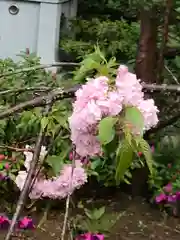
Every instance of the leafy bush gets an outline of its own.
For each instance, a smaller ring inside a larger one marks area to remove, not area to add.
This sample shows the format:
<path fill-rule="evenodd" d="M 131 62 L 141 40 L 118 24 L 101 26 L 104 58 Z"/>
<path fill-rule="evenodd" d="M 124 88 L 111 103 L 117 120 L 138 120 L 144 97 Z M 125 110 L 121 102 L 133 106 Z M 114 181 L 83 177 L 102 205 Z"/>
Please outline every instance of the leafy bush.
<path fill-rule="evenodd" d="M 70 53 L 74 54 L 78 58 L 82 58 L 86 55 L 94 51 L 94 45 L 98 44 L 101 50 L 105 52 L 106 56 L 109 58 L 115 55 L 118 60 L 122 61 L 126 60 L 126 61 L 134 59 L 135 57 L 139 35 L 139 23 L 134 23 L 128 24 L 125 20 L 121 19 L 122 20 L 111 21 L 107 19 L 105 20 L 101 20 L 97 18 L 93 18 L 91 21 L 82 19 L 75 19 L 70 22 L 70 30 L 74 34 L 63 33 L 60 45 L 65 50 Z"/>
<path fill-rule="evenodd" d="M 71 109 L 71 100 L 64 100 L 62 101 L 58 101 L 54 104 L 51 112 L 47 119 L 42 116 L 42 108 L 38 107 L 24 111 L 20 114 L 16 114 L 7 118 L 0 120 L 0 172 L 1 180 L 0 184 L 1 192 L 1 196 L 9 196 L 11 200 L 12 191 L 17 191 L 17 188 L 12 184 L 17 174 L 20 170 L 24 170 L 24 163 L 25 155 L 24 157 L 25 146 L 28 144 L 33 146 L 41 126 L 44 127 L 48 125 L 46 138 L 44 144 L 48 145 L 53 138 L 56 132 L 60 129 L 60 132 L 56 138 L 46 163 L 46 169 L 50 170 L 49 174 L 54 174 L 54 171 L 59 171 L 62 165 L 56 163 L 60 162 L 62 163 L 68 159 L 68 155 L 71 149 L 69 137 L 68 117 Z M 0 87 L 1 85 L 0 100 L 1 112 L 5 111 L 9 108 L 19 103 L 30 100 L 35 97 L 46 93 L 48 88 L 57 88 L 62 86 L 62 77 L 53 75 L 43 69 L 37 68 L 40 64 L 40 59 L 33 54 L 21 53 L 22 60 L 16 64 L 10 59 L 0 60 Z M 27 71 L 22 70 L 22 69 L 31 68 Z"/>

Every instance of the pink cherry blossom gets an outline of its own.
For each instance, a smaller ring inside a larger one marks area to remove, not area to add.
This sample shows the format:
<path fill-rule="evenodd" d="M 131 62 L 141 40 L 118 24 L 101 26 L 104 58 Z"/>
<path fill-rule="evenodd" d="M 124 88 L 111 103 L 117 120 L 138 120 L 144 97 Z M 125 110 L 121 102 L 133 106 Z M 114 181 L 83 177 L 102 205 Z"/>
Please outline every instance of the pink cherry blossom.
<path fill-rule="evenodd" d="M 163 187 L 163 189 L 166 193 L 170 193 L 172 190 L 172 184 L 171 183 L 167 184 L 167 185 Z"/>
<path fill-rule="evenodd" d="M 78 189 L 87 182 L 87 174 L 84 169 L 80 160 L 76 160 L 75 162 L 75 166 L 72 172 L 72 164 L 64 164 L 64 165 L 59 175 L 60 176 L 55 177 L 51 179 L 38 179 L 35 183 L 33 188 L 29 195 L 31 199 L 47 198 L 56 199 L 62 199 L 73 193 L 75 189 Z"/>
<path fill-rule="evenodd" d="M 4 167 L 5 167 L 5 168 L 7 171 L 10 167 L 9 163 L 6 163 Z"/>
<path fill-rule="evenodd" d="M 112 82 L 107 77 L 103 76 L 93 79 L 91 79 L 76 92 L 76 99 L 73 105 L 73 112 L 69 120 L 69 124 L 71 131 L 71 141 L 75 144 L 77 153 L 83 157 L 88 156 L 92 156 L 101 155 L 102 151 L 101 146 L 97 138 L 97 127 L 99 123 L 104 117 L 111 116 L 116 116 L 120 115 L 122 111 L 125 106 L 134 106 L 138 108 L 141 112 L 144 118 L 144 130 L 147 130 L 154 126 L 158 123 L 158 118 L 157 116 L 158 110 L 154 103 L 153 99 L 145 100 L 141 85 L 135 74 L 129 72 L 127 66 L 122 65 L 118 68 L 114 86 L 113 87 Z"/>

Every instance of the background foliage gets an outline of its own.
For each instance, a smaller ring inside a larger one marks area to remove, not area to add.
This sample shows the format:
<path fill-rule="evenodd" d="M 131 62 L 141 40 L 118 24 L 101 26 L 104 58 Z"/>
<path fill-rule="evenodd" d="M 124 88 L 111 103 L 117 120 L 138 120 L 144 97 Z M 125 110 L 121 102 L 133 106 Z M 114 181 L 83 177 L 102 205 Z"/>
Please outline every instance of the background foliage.
<path fill-rule="evenodd" d="M 133 70 L 138 48 L 138 42 L 140 35 L 140 14 L 142 9 L 148 9 L 155 8 L 158 26 L 158 37 L 157 41 L 158 51 L 160 50 L 162 40 L 166 5 L 167 1 L 158 0 L 146 1 L 142 0 L 140 1 L 132 0 L 128 1 L 122 0 L 103 0 L 97 1 L 79 0 L 78 17 L 70 22 L 70 31 L 62 34 L 62 38 L 60 43 L 60 47 L 72 55 L 78 61 L 84 56 L 92 52 L 94 44 L 98 44 L 100 47 L 109 58 L 115 56 L 118 62 L 127 64 Z M 169 84 L 180 84 L 180 56 L 180 33 L 179 29 L 180 13 L 180 0 L 175 0 L 173 4 L 170 15 L 169 24 L 168 39 L 164 55 L 164 65 L 162 83 Z M 155 147 L 155 153 L 154 158 L 158 164 L 157 171 L 167 171 L 167 164 L 171 163 L 178 167 L 180 159 L 179 152 L 179 130 L 180 122 L 179 120 L 151 136 L 151 141 Z M 163 92 L 159 93 L 154 93 L 153 96 L 160 110 L 160 120 L 165 121 L 173 116 L 178 114 L 179 110 L 179 103 L 180 99 L 178 95 Z M 110 186 L 113 182 L 111 173 L 115 171 L 108 161 L 112 161 L 104 158 L 103 165 L 100 159 L 92 161 L 92 168 L 101 173 L 97 178 L 104 180 L 106 178 L 109 182 Z M 166 184 L 167 180 L 165 177 L 160 177 L 162 181 L 160 185 Z M 172 169 L 170 171 L 176 171 Z"/>
<path fill-rule="evenodd" d="M 55 137 L 55 133 L 58 133 L 54 141 L 53 146 L 45 163 L 46 173 L 52 176 L 56 175 L 59 171 L 63 163 L 69 159 L 68 156 L 71 149 L 71 145 L 69 137 L 70 131 L 69 133 L 68 119 L 71 109 L 71 101 L 67 100 L 58 101 L 54 104 L 51 112 L 47 118 L 42 117 L 42 108 L 38 107 L 31 109 L 27 109 L 20 114 L 16 114 L 0 121 L 0 175 L 1 179 L 0 186 L 1 201 L 8 200 L 6 201 L 11 201 L 12 197 L 12 193 L 9 189 L 13 189 L 18 192 L 16 187 L 11 180 L 14 180 L 19 170 L 24 170 L 24 157 L 23 152 L 26 145 L 34 145 L 41 126 L 43 127 L 47 127 L 47 132 L 44 144 L 46 146 L 51 143 L 52 139 Z M 8 75 L 1 78 L 0 83 L 1 88 L 0 97 L 0 101 L 1 111 L 5 110 L 19 103 L 30 100 L 35 97 L 46 94 L 48 88 L 53 88 L 62 87 L 62 77 L 50 73 L 40 69 L 38 70 L 33 70 L 26 72 L 21 70 L 28 67 L 34 67 L 40 65 L 40 59 L 33 54 L 21 53 L 22 60 L 15 64 L 11 59 L 1 60 L 0 63 L 0 74 L 2 74 L 13 71 L 18 71 L 21 73 Z M 29 91 L 22 92 L 21 89 L 29 89 Z"/>
<path fill-rule="evenodd" d="M 162 31 L 165 6 L 161 0 L 145 1 L 105 0 L 97 1 L 79 0 L 78 17 L 70 21 L 69 27 L 69 31 L 65 30 L 61 35 L 60 48 L 65 50 L 66 52 L 74 57 L 76 61 L 84 60 L 84 66 L 89 68 L 88 74 L 95 74 L 92 70 L 92 65 L 100 57 L 96 55 L 90 55 L 93 59 L 90 64 L 83 58 L 94 51 L 94 45 L 98 45 L 104 53 L 109 61 L 108 70 L 107 74 L 114 74 L 113 69 L 116 65 L 116 61 L 110 57 L 116 57 L 117 62 L 128 64 L 133 69 L 138 49 L 138 42 L 140 34 L 140 29 L 139 14 L 142 7 L 150 8 L 154 6 L 158 9 L 158 50 L 162 39 Z M 22 168 L 22 162 L 24 157 L 21 152 L 17 152 L 16 148 L 22 148 L 27 144 L 33 144 L 39 130 L 41 124 L 44 128 L 48 124 L 48 133 L 46 137 L 45 145 L 48 144 L 53 137 L 57 129 L 61 126 L 61 134 L 57 137 L 53 148 L 47 161 L 47 168 L 50 167 L 54 175 L 61 164 L 57 162 L 60 158 L 62 162 L 68 161 L 68 154 L 70 150 L 69 130 L 67 120 L 71 110 L 71 101 L 64 100 L 55 104 L 50 115 L 47 119 L 42 118 L 41 108 L 37 108 L 25 111 L 20 115 L 18 114 L 5 120 L 0 120 L 0 141 L 1 153 L 8 157 L 2 161 L 1 172 L 6 177 L 7 171 L 4 165 L 8 162 L 11 166 L 7 173 L 13 178 L 17 171 Z M 26 100 L 31 99 L 35 96 L 40 96 L 43 88 L 51 87 L 57 88 L 63 85 L 69 86 L 79 82 L 83 83 L 87 73 L 82 66 L 79 70 L 74 72 L 75 77 L 69 81 L 63 81 L 64 75 L 52 75 L 43 70 L 33 70 L 3 77 L 0 80 L 1 91 L 11 90 L 23 88 L 40 88 L 42 90 L 31 91 L 25 93 L 17 91 L 15 95 L 9 92 L 4 94 L 0 93 L 1 111 Z M 178 25 L 180 18 L 180 0 L 174 2 L 171 20 L 169 26 L 169 35 L 165 57 L 165 67 L 163 73 L 163 83 L 179 84 L 180 52 L 180 32 Z M 155 160 L 160 164 L 157 169 L 161 168 L 162 164 L 166 165 L 175 161 L 179 162 L 179 120 L 177 123 L 152 136 L 152 141 L 156 149 Z M 107 156 L 102 159 L 97 158 L 92 160 L 89 170 L 89 175 L 94 175 L 100 183 L 106 186 L 110 186 L 115 185 L 114 175 L 116 170 L 115 165 L 113 165 L 113 156 Z M 164 120 L 178 111 L 179 105 L 179 97 L 172 94 L 165 95 L 162 93 L 153 95 L 161 111 L 160 119 Z M 0 74 L 11 71 L 40 64 L 38 58 L 32 54 L 22 54 L 22 61 L 16 64 L 10 59 L 0 61 Z M 128 181 L 132 174 L 132 169 L 144 167 L 144 159 L 137 157 L 131 166 L 131 170 L 126 173 Z M 170 148 L 164 147 L 164 136 L 169 147 L 173 138 L 176 142 L 176 147 Z M 99 59 L 99 64 L 104 64 L 102 59 Z M 12 163 L 11 158 L 19 160 Z M 101 67 L 101 73 L 104 74 L 104 69 Z M 9 150 L 8 146 L 15 148 Z M 7 189 L 5 185 L 2 192 Z M 160 184 L 165 184 L 166 179 Z M 4 181 L 2 184 L 7 185 Z M 95 66 L 99 69 L 99 65 Z"/>

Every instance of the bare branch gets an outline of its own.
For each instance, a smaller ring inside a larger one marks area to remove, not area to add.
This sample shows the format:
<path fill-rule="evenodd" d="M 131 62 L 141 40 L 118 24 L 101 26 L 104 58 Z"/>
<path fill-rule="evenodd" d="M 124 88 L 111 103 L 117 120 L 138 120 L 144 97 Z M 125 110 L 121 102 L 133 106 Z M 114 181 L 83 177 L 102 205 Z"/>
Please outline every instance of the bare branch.
<path fill-rule="evenodd" d="M 179 84 L 178 80 L 174 75 L 170 69 L 165 65 L 165 68 L 167 71 L 171 76 L 176 83 L 177 84 Z"/>
<path fill-rule="evenodd" d="M 180 119 L 180 113 L 179 111 L 176 115 L 171 118 L 170 119 L 159 122 L 159 123 L 156 127 L 149 129 L 151 130 L 146 131 L 145 135 L 144 133 L 144 138 L 147 139 L 148 139 L 150 135 L 156 133 L 164 128 L 174 124 L 176 122 Z"/>
<path fill-rule="evenodd" d="M 155 84 L 149 84 L 141 83 L 143 87 L 143 90 L 147 92 L 147 91 L 150 92 L 155 92 L 153 91 L 160 92 L 174 92 L 178 94 L 180 93 L 180 85 L 171 85 L 163 84 L 159 85 Z"/>
<path fill-rule="evenodd" d="M 6 145 L 0 145 L 0 149 L 4 148 L 3 149 L 5 148 L 6 149 L 12 150 L 18 152 L 25 152 L 23 151 L 30 152 L 34 152 L 34 149 L 33 149 L 19 148 Z"/>
<path fill-rule="evenodd" d="M 39 65 L 31 67 L 19 69 L 15 71 L 9 71 L 4 73 L 0 75 L 0 78 L 13 75 L 17 74 L 22 73 L 33 71 L 41 69 L 45 69 L 53 67 L 71 66 L 79 66 L 79 64 L 78 63 L 70 62 L 58 62 L 56 63 L 43 65 Z"/>
<path fill-rule="evenodd" d="M 67 98 L 71 98 L 73 97 L 75 92 L 79 87 L 80 86 L 76 86 L 68 90 L 64 90 L 64 92 L 61 88 L 54 90 L 52 90 L 48 95 L 44 95 L 25 102 L 19 104 L 9 109 L 5 110 L 2 112 L 0 112 L 0 119 L 2 119 L 10 116 L 17 112 L 23 111 L 23 110 L 32 108 L 40 106 L 44 106 L 47 105 L 47 100 L 50 98 L 52 102 Z"/>
<path fill-rule="evenodd" d="M 73 98 L 75 94 L 75 92 L 79 89 L 81 85 L 77 85 L 67 90 L 62 90 L 61 88 L 52 90 L 46 95 L 40 96 L 33 99 L 19 104 L 2 112 L 0 112 L 0 119 L 2 119 L 10 116 L 17 112 L 20 112 L 26 109 L 29 109 L 41 106 L 45 106 L 47 103 L 47 99 L 51 98 L 53 102 L 67 98 Z M 142 83 L 143 89 L 144 91 L 149 92 L 163 92 L 161 91 L 168 92 L 174 92 L 178 94 L 179 96 L 180 92 L 180 86 L 178 85 L 168 85 L 164 84 L 160 85 L 152 84 L 148 84 Z"/>
<path fill-rule="evenodd" d="M 68 222 L 69 210 L 70 200 L 71 194 L 68 194 L 67 198 L 66 199 L 66 205 L 64 219 L 62 231 L 61 236 L 61 240 L 64 240 L 66 231 L 66 229 Z M 75 146 L 73 146 L 73 150 L 72 151 L 73 155 L 72 166 L 71 174 L 70 185 L 70 189 L 72 189 L 72 184 L 74 171 L 75 165 Z"/>
<path fill-rule="evenodd" d="M 42 86 L 43 87 L 32 87 L 22 88 L 16 89 L 12 89 L 1 91 L 0 92 L 0 97 L 1 95 L 12 94 L 17 94 L 17 93 L 19 94 L 23 92 L 29 91 L 36 92 L 46 92 L 50 90 L 51 90 L 51 88 Z"/>

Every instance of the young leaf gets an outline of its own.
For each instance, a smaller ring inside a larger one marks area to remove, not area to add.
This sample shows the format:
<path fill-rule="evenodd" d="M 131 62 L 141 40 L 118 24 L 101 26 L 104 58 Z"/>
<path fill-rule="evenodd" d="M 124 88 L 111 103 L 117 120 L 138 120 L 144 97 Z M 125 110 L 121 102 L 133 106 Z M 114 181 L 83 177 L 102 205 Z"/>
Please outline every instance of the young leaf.
<path fill-rule="evenodd" d="M 143 154 L 145 158 L 146 162 L 147 165 L 151 174 L 153 173 L 153 161 L 152 156 L 151 149 L 147 141 L 146 141 L 142 138 L 139 142 L 139 152 L 140 150 Z"/>
<path fill-rule="evenodd" d="M 105 211 L 105 207 L 104 206 L 98 209 L 95 209 L 93 212 L 94 217 L 97 221 L 99 219 L 104 215 Z"/>
<path fill-rule="evenodd" d="M 84 210 L 87 217 L 92 220 L 98 220 L 104 215 L 105 211 L 105 207 L 104 206 L 98 209 L 94 208 L 96 209 L 90 210 L 85 208 Z"/>
<path fill-rule="evenodd" d="M 116 161 L 117 166 L 116 167 L 116 171 L 115 178 L 117 183 L 119 183 L 123 178 L 126 171 L 129 167 L 132 162 L 133 158 L 133 150 L 129 143 L 125 138 L 120 144 L 117 152 Z"/>
<path fill-rule="evenodd" d="M 99 166 L 103 165 L 102 164 L 102 160 L 99 158 L 91 162 L 91 169 L 94 170 Z"/>
<path fill-rule="evenodd" d="M 52 168 L 55 175 L 58 175 L 64 163 L 61 157 L 62 156 L 58 156 L 52 155 L 54 156 L 48 156 L 47 160 L 46 161 Z"/>
<path fill-rule="evenodd" d="M 89 219 L 94 220 L 94 218 L 93 211 L 90 210 L 85 208 L 84 210 L 85 214 Z"/>
<path fill-rule="evenodd" d="M 115 135 L 115 131 L 114 126 L 117 120 L 116 118 L 111 117 L 107 117 L 103 119 L 102 119 L 99 124 L 98 128 L 99 132 L 98 137 L 99 140 L 102 145 L 105 145 L 109 143 L 114 139 Z"/>
<path fill-rule="evenodd" d="M 48 126 L 49 122 L 49 119 L 47 117 L 43 117 L 41 120 L 41 125 L 42 129 L 44 129 Z"/>
<path fill-rule="evenodd" d="M 136 130 L 135 131 L 139 132 L 141 136 L 143 135 L 144 123 L 144 119 L 142 113 L 135 107 L 126 107 L 125 110 L 125 114 L 124 116 L 125 122 L 129 124 L 131 128 Z"/>
<path fill-rule="evenodd" d="M 1 171 L 4 167 L 4 163 L 0 163 L 0 169 Z"/>

